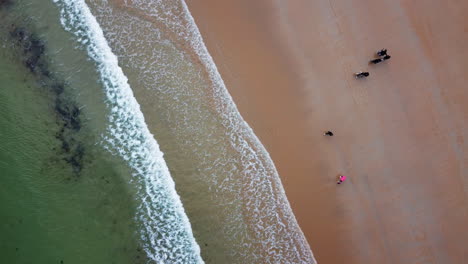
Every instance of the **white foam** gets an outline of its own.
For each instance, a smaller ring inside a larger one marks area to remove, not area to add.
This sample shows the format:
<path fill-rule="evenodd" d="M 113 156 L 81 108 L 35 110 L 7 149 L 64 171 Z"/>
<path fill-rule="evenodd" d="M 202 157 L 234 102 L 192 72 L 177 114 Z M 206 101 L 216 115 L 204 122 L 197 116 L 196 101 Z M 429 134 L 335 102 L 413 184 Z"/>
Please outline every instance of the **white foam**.
<path fill-rule="evenodd" d="M 232 191 L 236 193 L 238 199 L 242 199 L 252 221 L 249 230 L 254 233 L 257 241 L 249 241 L 232 250 L 243 250 L 248 253 L 250 248 L 259 247 L 259 249 L 247 257 L 251 260 L 257 259 L 267 263 L 316 263 L 306 239 L 299 226 L 290 206 L 277 171 L 268 153 L 247 123 L 242 118 L 219 73 L 215 64 L 204 43 L 198 28 L 186 4 L 183 0 L 178 1 L 183 8 L 183 21 L 175 3 L 161 0 L 134 0 L 127 6 L 137 7 L 141 12 L 162 23 L 172 31 L 181 43 L 188 43 L 201 61 L 213 84 L 210 88 L 214 99 L 216 110 L 222 117 L 221 122 L 226 129 L 230 145 L 242 156 L 239 162 L 241 171 L 236 173 L 234 177 L 242 176 L 248 187 L 242 189 L 242 193 L 235 190 L 232 185 L 235 181 L 229 177 L 216 185 L 220 193 Z M 225 227 L 235 226 L 237 220 L 235 214 L 231 218 L 227 218 Z M 230 229 L 226 233 L 234 232 L 238 230 Z M 242 252 L 235 252 L 235 254 L 245 254 Z M 265 258 L 264 253 L 268 254 Z M 227 203 L 230 201 L 221 201 Z"/>
<path fill-rule="evenodd" d="M 108 135 L 104 136 L 106 149 L 118 154 L 129 163 L 133 170 L 133 176 L 137 183 L 140 204 L 136 218 L 142 224 L 141 239 L 145 242 L 144 249 L 148 256 L 157 263 L 203 263 L 200 254 L 200 249 L 193 236 L 190 224 L 182 206 L 180 199 L 175 190 L 175 186 L 158 145 L 152 134 L 148 130 L 143 115 L 124 74 L 118 64 L 117 58 L 112 52 L 97 21 L 90 11 L 84 0 L 53 0 L 61 9 L 61 22 L 64 28 L 75 35 L 77 39 L 86 49 L 90 58 L 95 62 L 108 100 L 107 104 L 110 112 L 109 117 L 110 124 L 108 130 Z"/>
<path fill-rule="evenodd" d="M 252 213 L 259 223 L 255 228 L 255 231 L 272 240 L 265 242 L 263 250 L 271 253 L 271 263 L 304 263 L 317 263 L 302 231 L 299 226 L 288 201 L 277 170 L 269 154 L 248 124 L 244 121 L 226 87 L 212 58 L 207 49 L 200 32 L 185 2 L 181 0 L 189 23 L 186 29 L 189 33 L 185 37 L 194 49 L 206 68 L 213 83 L 214 92 L 221 100 L 217 103 L 218 111 L 224 115 L 225 125 L 232 128 L 232 142 L 237 142 L 232 146 L 246 156 L 243 160 L 244 174 L 249 175 L 263 175 L 263 177 L 254 177 L 251 185 L 257 185 L 251 189 L 250 197 L 255 197 L 257 191 L 261 190 L 272 196 L 268 207 L 272 214 L 264 217 L 258 210 L 261 206 L 260 201 L 251 200 Z M 284 241 L 291 244 L 282 245 L 288 253 L 283 256 L 277 256 L 277 250 Z M 266 224 L 268 218 L 273 218 L 274 226 Z M 283 232 L 283 239 L 278 239 L 278 234 Z M 264 181 L 268 182 L 267 186 Z"/>
<path fill-rule="evenodd" d="M 173 148 L 190 153 L 196 163 L 182 168 L 197 171 L 189 177 L 197 177 L 189 187 L 183 186 L 188 192 L 187 197 L 207 198 L 212 202 L 210 206 L 198 205 L 195 201 L 190 203 L 190 210 L 201 208 L 203 213 L 196 215 L 197 230 L 201 230 L 200 239 L 224 245 L 204 248 L 210 258 L 221 260 L 219 253 L 230 257 L 230 263 L 315 263 L 311 250 L 294 217 L 281 184 L 278 174 L 270 157 L 249 126 L 241 117 L 219 74 L 215 65 L 204 44 L 201 36 L 184 2 L 180 0 L 140 0 L 124 1 L 124 12 L 119 8 L 113 8 L 111 3 L 105 0 L 89 0 L 97 17 L 109 36 L 109 42 L 121 59 L 122 66 L 139 76 L 133 80 L 138 87 L 153 91 L 155 96 L 150 100 L 165 107 L 148 107 L 145 111 L 163 116 L 171 136 L 180 145 Z M 210 192 L 194 195 L 189 191 L 203 190 L 201 186 L 207 186 Z M 208 232 L 204 231 L 204 220 L 214 225 Z M 206 81 L 207 74 L 210 79 L 209 86 Z M 202 68 L 197 64 L 201 60 Z"/>

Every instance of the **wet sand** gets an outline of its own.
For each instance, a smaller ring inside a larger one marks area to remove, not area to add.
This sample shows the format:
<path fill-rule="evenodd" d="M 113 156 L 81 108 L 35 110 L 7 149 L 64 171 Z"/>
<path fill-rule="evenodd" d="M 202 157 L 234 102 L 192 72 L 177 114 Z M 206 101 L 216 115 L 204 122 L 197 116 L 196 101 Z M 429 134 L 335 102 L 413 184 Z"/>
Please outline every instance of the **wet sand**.
<path fill-rule="evenodd" d="M 352 0 L 278 1 L 278 5 L 266 0 L 248 1 L 186 0 L 188 5 L 221 74 L 241 113 L 267 148 L 278 169 L 291 205 L 319 263 L 468 263 L 468 196 L 468 91 L 466 83 L 468 79 L 468 21 L 464 16 L 468 10 L 468 2 L 430 0 L 422 2 Z M 379 48 L 387 48 L 392 58 L 387 62 L 377 65 L 367 65 Z M 371 77 L 359 80 L 353 79 L 353 72 L 368 69 Z M 343 185 L 335 185 L 338 174 L 347 174 L 348 180 Z M 331 129 L 336 136 L 324 137 L 322 133 Z"/>

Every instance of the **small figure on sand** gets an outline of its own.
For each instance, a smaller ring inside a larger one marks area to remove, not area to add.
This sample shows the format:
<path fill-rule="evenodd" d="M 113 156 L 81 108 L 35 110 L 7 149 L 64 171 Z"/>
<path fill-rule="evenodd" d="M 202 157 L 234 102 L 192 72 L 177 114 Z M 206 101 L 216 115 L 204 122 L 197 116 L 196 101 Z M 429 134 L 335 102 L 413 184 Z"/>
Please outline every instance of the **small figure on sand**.
<path fill-rule="evenodd" d="M 337 184 L 340 184 L 346 180 L 346 176 L 342 175 L 340 175 L 338 179 Z"/>
<path fill-rule="evenodd" d="M 334 133 L 331 131 L 326 131 L 324 134 L 324 136 L 334 136 Z"/>
<path fill-rule="evenodd" d="M 385 59 L 379 58 L 375 59 L 374 59 L 370 61 L 370 63 L 375 64 L 377 64 L 383 61 Z"/>
<path fill-rule="evenodd" d="M 385 61 L 391 58 L 391 56 L 387 54 L 387 50 L 385 49 L 379 50 L 381 51 L 376 52 L 376 54 L 379 58 L 374 59 L 370 61 L 371 63 L 375 64 L 379 63 L 383 61 Z"/>
<path fill-rule="evenodd" d="M 377 56 L 382 57 L 387 55 L 387 49 L 383 49 L 381 50 L 376 52 Z"/>
<path fill-rule="evenodd" d="M 364 72 L 360 71 L 362 72 L 355 73 L 355 77 L 358 78 L 364 78 L 369 76 L 370 75 L 369 72 Z"/>

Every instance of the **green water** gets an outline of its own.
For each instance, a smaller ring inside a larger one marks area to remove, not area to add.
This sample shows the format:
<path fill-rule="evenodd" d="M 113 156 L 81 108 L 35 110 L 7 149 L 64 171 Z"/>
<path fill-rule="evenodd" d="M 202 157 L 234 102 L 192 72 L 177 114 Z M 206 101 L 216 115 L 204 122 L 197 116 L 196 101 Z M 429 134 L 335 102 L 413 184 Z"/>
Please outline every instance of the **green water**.
<path fill-rule="evenodd" d="M 130 171 L 124 162 L 104 151 L 99 143 L 105 122 L 105 110 L 103 95 L 92 63 L 87 59 L 84 51 L 75 48 L 70 36 L 60 27 L 58 9 L 48 0 L 13 1 L 11 6 L 0 6 L 0 142 L 0 263 L 147 263 L 139 244 L 134 217 L 136 208 L 133 189 L 129 183 Z M 39 51 L 25 51 L 31 43 L 39 45 Z"/>

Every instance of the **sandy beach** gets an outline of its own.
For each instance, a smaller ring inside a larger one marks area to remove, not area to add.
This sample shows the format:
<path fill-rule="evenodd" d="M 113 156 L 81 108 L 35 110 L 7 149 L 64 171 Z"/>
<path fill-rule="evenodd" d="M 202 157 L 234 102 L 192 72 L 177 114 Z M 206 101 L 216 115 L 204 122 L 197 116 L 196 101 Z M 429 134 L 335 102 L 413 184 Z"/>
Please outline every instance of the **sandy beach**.
<path fill-rule="evenodd" d="M 297 219 L 319 263 L 464 263 L 468 261 L 468 202 L 468 140 L 468 91 L 465 86 L 468 79 L 468 21 L 465 17 L 468 6 L 466 1 L 443 1 L 429 0 L 424 2 L 351 0 L 323 1 L 247 1 L 188 0 L 187 3 L 227 87 L 243 116 L 266 147 L 276 165 Z M 369 65 L 368 61 L 374 58 L 376 49 L 387 48 L 392 59 L 377 65 Z M 371 72 L 369 78 L 356 80 L 352 73 L 363 70 Z M 342 186 L 335 183 L 339 173 L 349 177 Z M 323 137 L 325 130 L 333 130 L 335 137 Z"/>

